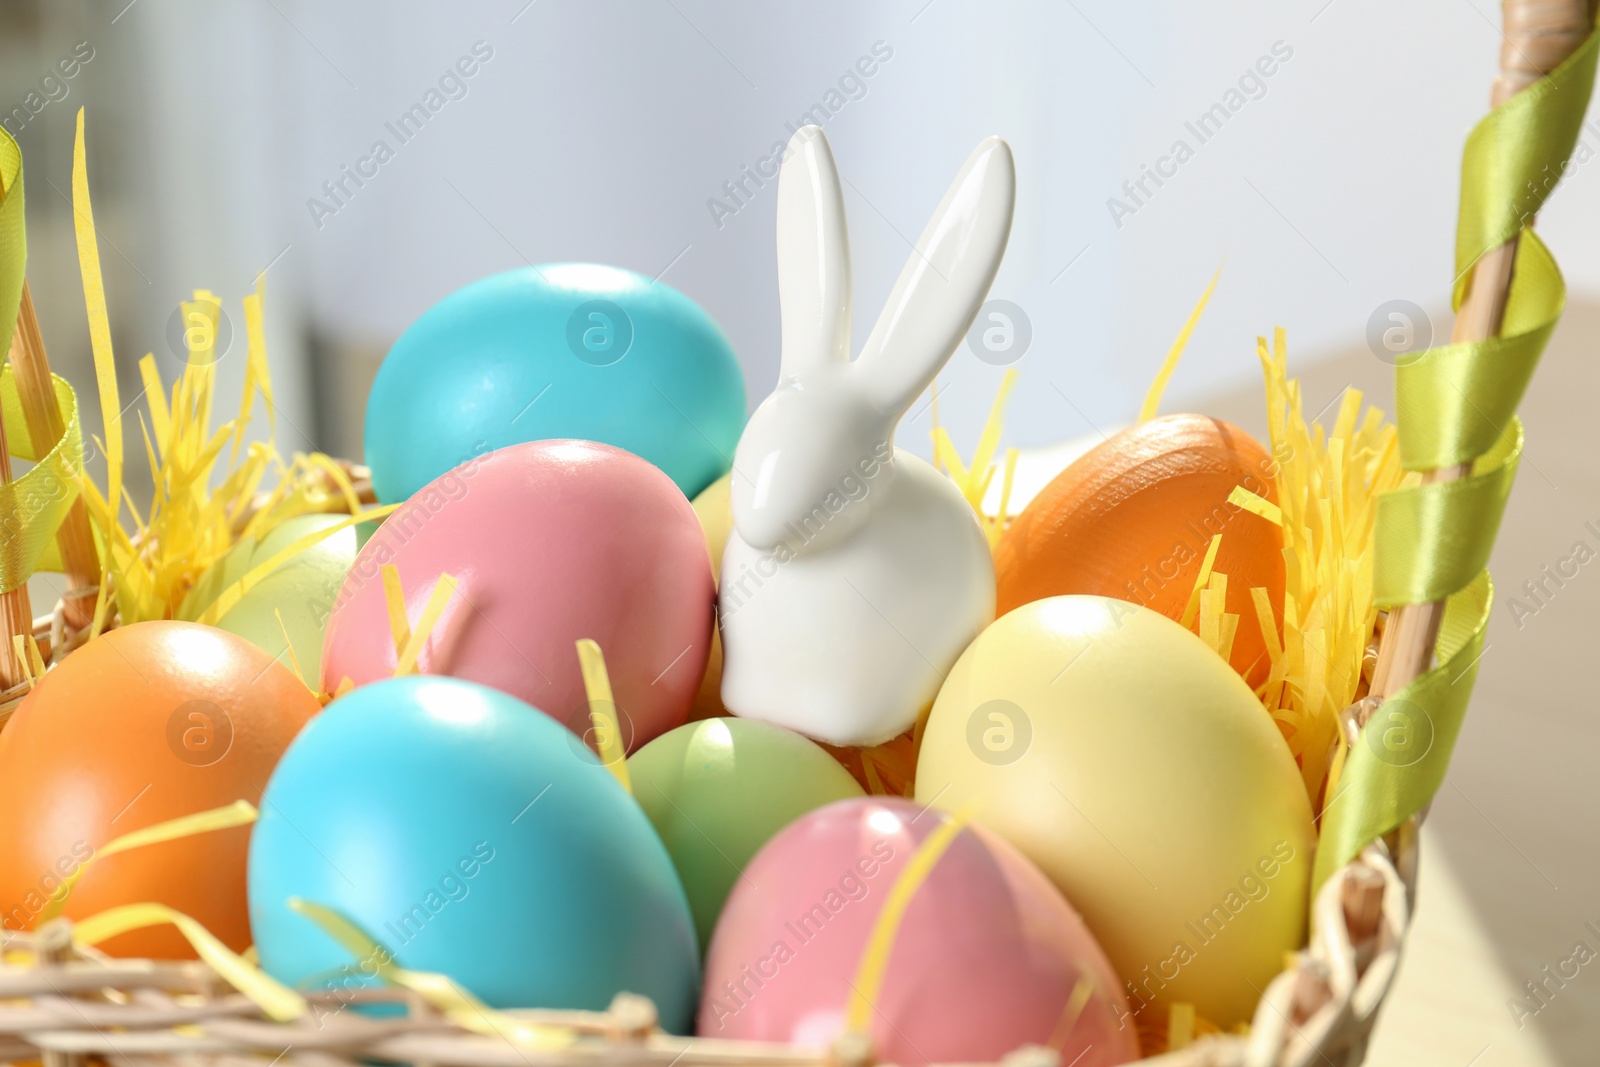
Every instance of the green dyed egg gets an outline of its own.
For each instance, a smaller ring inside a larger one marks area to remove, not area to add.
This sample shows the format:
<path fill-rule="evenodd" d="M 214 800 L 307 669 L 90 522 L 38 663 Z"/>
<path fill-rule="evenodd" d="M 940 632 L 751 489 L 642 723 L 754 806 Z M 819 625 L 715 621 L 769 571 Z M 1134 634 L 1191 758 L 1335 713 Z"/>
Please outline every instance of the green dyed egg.
<path fill-rule="evenodd" d="M 315 687 L 320 675 L 324 628 L 341 584 L 357 552 L 357 532 L 352 527 L 334 533 L 285 562 L 247 592 L 241 600 L 217 621 L 217 627 L 242 637 L 273 655 L 287 666 L 291 665 L 290 642 L 303 679 Z M 183 602 L 178 617 L 194 621 L 229 587 L 253 568 L 302 537 L 338 524 L 343 516 L 316 514 L 291 518 L 272 529 L 263 539 L 243 539 L 208 569 Z"/>
<path fill-rule="evenodd" d="M 680 726 L 648 743 L 628 760 L 635 796 L 663 840 L 687 892 L 704 953 L 724 904 L 744 868 L 768 840 L 798 817 L 834 801 L 864 796 L 860 787 L 843 767 L 812 741 L 786 729 L 751 719 L 715 718 Z"/>

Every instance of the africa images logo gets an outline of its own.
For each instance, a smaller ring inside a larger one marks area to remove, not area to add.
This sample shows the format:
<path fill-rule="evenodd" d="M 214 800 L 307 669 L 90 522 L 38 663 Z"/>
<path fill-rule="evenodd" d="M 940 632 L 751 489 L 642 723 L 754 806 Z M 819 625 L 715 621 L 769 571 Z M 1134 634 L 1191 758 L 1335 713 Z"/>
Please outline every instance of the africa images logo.
<path fill-rule="evenodd" d="M 342 211 L 367 184 L 381 173 L 381 168 L 395 158 L 399 150 L 417 137 L 432 118 L 441 112 L 448 103 L 465 99 L 470 91 L 470 80 L 494 57 L 494 49 L 484 40 L 473 42 L 469 54 L 463 55 L 440 75 L 435 86 L 428 87 L 420 98 L 393 120 L 383 124 L 387 135 L 374 141 L 366 154 L 358 158 L 353 165 L 343 164 L 335 175 L 321 184 L 324 197 L 308 197 L 305 205 L 318 231 L 326 225 L 326 220 Z"/>
<path fill-rule="evenodd" d="M 1116 228 L 1122 228 L 1125 219 L 1138 213 L 1168 181 L 1177 177 L 1180 168 L 1196 156 L 1198 148 L 1216 137 L 1230 120 L 1244 109 L 1247 103 L 1265 98 L 1269 90 L 1268 81 L 1295 56 L 1293 47 L 1280 39 L 1251 66 L 1212 104 L 1194 119 L 1183 123 L 1185 135 L 1175 139 L 1167 152 L 1156 159 L 1153 165 L 1141 163 L 1138 175 L 1123 182 L 1121 187 L 1122 197 L 1112 196 L 1107 199 L 1106 207 Z"/>
<path fill-rule="evenodd" d="M 847 907 L 864 899 L 870 892 L 870 882 L 896 854 L 889 841 L 880 838 L 872 843 L 868 852 L 860 856 L 809 909 L 782 923 L 783 934 L 775 939 L 767 954 L 741 967 L 738 980 L 726 979 L 721 990 L 706 990 L 706 996 L 720 1031 L 727 1021 L 747 1007 L 765 985 L 779 976 L 781 968 L 795 958 L 800 950 L 824 933 L 830 921 Z"/>
<path fill-rule="evenodd" d="M 852 102 L 865 98 L 869 91 L 869 81 L 894 55 L 894 48 L 881 39 L 873 43 L 868 54 L 864 54 L 821 94 L 820 98 L 793 121 L 784 123 L 789 137 L 806 125 L 824 126 Z M 721 195 L 708 198 L 705 205 L 718 231 L 724 227 L 727 219 L 737 214 L 754 199 L 759 191 L 776 178 L 788 151 L 788 140 L 773 142 L 768 152 L 750 164 L 743 164 L 735 175 L 722 183 Z"/>

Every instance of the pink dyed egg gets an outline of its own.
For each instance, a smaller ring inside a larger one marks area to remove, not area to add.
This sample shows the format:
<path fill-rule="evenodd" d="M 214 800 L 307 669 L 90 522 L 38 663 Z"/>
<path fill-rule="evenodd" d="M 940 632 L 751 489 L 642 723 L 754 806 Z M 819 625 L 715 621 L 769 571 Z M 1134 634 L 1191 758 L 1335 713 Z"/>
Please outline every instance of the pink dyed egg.
<path fill-rule="evenodd" d="M 1064 1064 L 1087 1067 L 1125 1063 L 1140 1055 L 1134 1023 L 1118 977 L 1076 913 L 1042 873 L 1011 846 L 971 825 L 958 833 L 907 906 L 869 1020 L 878 1060 L 906 1065 L 943 1062 L 993 1062 L 1026 1043 L 1058 1048 Z M 759 852 L 736 884 L 717 925 L 708 955 L 698 1026 L 700 1036 L 827 1045 L 842 1034 L 863 954 L 897 879 L 921 843 L 950 816 L 898 799 L 872 797 L 836 802 L 794 821 Z"/>
<path fill-rule="evenodd" d="M 715 593 L 704 537 L 691 505 L 671 479 L 651 463 L 620 449 L 588 441 L 547 440 L 508 446 L 470 460 L 422 488 L 380 526 L 357 556 L 336 598 L 324 643 L 322 683 L 331 692 L 346 676 L 359 686 L 390 677 L 398 662 L 380 567 L 391 562 L 398 569 L 410 622 L 416 624 L 441 574 L 453 575 L 460 585 L 420 653 L 418 671 L 473 680 L 519 697 L 584 735 L 589 731 L 588 710 L 575 647 L 578 638 L 596 639 L 605 655 L 625 742 L 630 751 L 686 721 L 709 651 Z"/>

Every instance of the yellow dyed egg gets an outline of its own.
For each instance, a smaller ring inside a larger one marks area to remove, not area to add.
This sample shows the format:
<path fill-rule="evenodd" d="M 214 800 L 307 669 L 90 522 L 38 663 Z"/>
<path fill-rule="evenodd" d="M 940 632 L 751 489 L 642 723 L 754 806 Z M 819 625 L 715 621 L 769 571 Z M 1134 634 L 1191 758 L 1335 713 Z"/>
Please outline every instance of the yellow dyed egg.
<path fill-rule="evenodd" d="M 314 688 L 320 676 L 323 639 L 326 625 L 341 584 L 357 553 L 357 531 L 351 526 L 330 535 L 276 567 L 217 621 L 216 626 L 243 638 L 277 658 L 285 667 L 297 664 L 303 679 Z M 179 618 L 194 621 L 230 586 L 258 565 L 305 536 L 337 524 L 344 516 L 310 513 L 283 521 L 260 539 L 248 538 L 239 542 L 207 570 L 181 604 Z"/>
<path fill-rule="evenodd" d="M 693 499 L 692 506 L 705 534 L 711 557 L 713 574 L 720 579 L 720 573 L 723 553 L 732 529 L 731 497 L 731 473 L 722 476 Z"/>
<path fill-rule="evenodd" d="M 723 552 L 732 529 L 730 486 L 731 472 L 714 482 L 693 499 L 692 506 L 705 534 L 711 558 L 713 576 L 719 583 Z M 719 628 L 713 628 L 712 643 L 705 671 L 690 714 L 690 719 L 695 720 L 728 715 L 721 699 L 721 684 L 723 657 Z"/>
<path fill-rule="evenodd" d="M 915 782 L 915 798 L 950 811 L 966 811 L 1029 855 L 1078 909 L 1124 981 L 1134 1011 L 1184 1002 L 1224 1029 L 1250 1019 L 1261 992 L 1305 939 L 1314 839 L 1312 815 L 1297 767 L 1278 728 L 1241 678 L 1193 633 L 1151 609 L 1099 596 L 1071 595 L 1035 600 L 1000 617 L 969 646 L 947 677 L 926 725 Z"/>

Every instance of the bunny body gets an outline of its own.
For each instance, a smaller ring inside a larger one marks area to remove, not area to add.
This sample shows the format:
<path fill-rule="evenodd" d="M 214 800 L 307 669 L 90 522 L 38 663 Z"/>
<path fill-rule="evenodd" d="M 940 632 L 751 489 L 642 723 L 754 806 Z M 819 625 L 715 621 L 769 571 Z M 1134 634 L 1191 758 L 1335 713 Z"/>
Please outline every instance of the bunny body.
<path fill-rule="evenodd" d="M 732 502 L 734 526 L 724 554 L 718 609 L 724 650 L 722 701 L 735 714 L 770 721 L 835 745 L 872 745 L 909 729 L 965 647 L 994 617 L 995 579 L 990 549 L 969 506 L 953 485 L 930 465 L 892 445 L 898 420 L 949 358 L 987 294 L 1008 236 L 1014 198 L 1014 169 L 1006 143 L 990 137 L 968 158 L 918 242 L 858 359 L 849 359 L 851 276 L 842 198 L 830 148 L 820 130 L 810 126 L 796 133 L 782 166 L 778 196 L 778 263 L 783 322 L 779 386 L 751 416 L 733 459 Z"/>
<path fill-rule="evenodd" d="M 916 456 L 894 448 L 892 477 L 879 487 L 873 518 L 847 540 L 811 553 L 760 552 L 734 534 L 725 549 L 720 597 L 724 647 L 723 699 L 742 716 L 762 719 L 834 744 L 869 745 L 888 740 L 904 730 L 936 695 L 949 666 L 993 617 L 996 591 L 989 546 L 970 509 L 950 480 Z M 815 517 L 799 527 L 801 531 L 818 527 Z"/>

